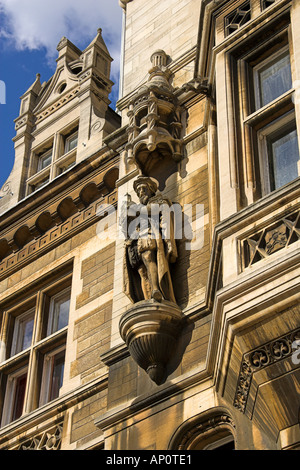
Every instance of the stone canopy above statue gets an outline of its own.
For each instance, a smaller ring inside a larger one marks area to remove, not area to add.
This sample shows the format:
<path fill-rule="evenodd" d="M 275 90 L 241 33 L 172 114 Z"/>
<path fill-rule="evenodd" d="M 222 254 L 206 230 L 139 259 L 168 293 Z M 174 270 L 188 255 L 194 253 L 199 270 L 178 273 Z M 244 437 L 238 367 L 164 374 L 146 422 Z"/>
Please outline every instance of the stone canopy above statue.
<path fill-rule="evenodd" d="M 164 51 L 160 50 L 152 54 L 151 59 L 152 67 L 149 71 L 149 75 L 148 82 L 140 87 L 130 102 L 128 114 L 129 120 L 128 131 L 128 143 L 126 147 L 127 153 L 127 162 L 136 164 L 144 174 L 149 174 L 153 166 L 157 165 L 158 161 L 167 156 L 171 157 L 176 163 L 183 159 L 181 133 L 182 128 L 181 119 L 181 110 L 177 103 L 172 86 L 170 82 L 172 74 L 167 65 L 168 57 Z"/>

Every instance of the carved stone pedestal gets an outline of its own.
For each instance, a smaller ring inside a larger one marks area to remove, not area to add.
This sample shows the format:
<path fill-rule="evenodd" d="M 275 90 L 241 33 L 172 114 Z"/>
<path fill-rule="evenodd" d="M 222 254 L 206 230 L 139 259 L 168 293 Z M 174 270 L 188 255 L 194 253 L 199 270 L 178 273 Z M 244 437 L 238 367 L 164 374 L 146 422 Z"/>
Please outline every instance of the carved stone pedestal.
<path fill-rule="evenodd" d="M 177 339 L 181 331 L 183 322 L 183 318 L 181 310 L 176 304 L 167 301 L 157 302 L 153 300 L 142 301 L 137 303 L 121 317 L 119 326 L 122 339 L 126 342 L 130 353 L 139 366 L 143 368 L 154 382 L 159 385 L 164 381 L 166 373 L 166 367 L 174 351 Z"/>

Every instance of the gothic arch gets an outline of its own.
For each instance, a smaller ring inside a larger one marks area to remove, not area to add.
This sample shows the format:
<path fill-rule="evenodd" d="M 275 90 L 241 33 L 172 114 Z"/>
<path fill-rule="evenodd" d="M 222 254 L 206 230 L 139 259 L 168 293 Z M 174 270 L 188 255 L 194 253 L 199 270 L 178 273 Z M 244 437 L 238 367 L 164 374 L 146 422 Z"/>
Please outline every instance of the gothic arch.
<path fill-rule="evenodd" d="M 168 449 L 173 450 L 204 450 L 218 442 L 221 444 L 230 440 L 234 442 L 236 448 L 236 435 L 234 422 L 229 412 L 224 408 L 219 407 L 208 410 L 189 419 L 179 426 L 171 438 Z"/>

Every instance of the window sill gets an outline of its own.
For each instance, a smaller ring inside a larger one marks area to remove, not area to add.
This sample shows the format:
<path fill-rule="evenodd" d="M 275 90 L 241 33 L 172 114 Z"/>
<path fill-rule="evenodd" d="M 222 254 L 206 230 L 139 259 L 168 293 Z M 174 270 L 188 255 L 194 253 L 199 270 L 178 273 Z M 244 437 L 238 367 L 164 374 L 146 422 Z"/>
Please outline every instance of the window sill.
<path fill-rule="evenodd" d="M 42 179 L 50 174 L 50 169 L 51 165 L 48 165 L 47 167 L 39 171 L 27 179 L 27 184 L 33 185 L 37 183 Z"/>

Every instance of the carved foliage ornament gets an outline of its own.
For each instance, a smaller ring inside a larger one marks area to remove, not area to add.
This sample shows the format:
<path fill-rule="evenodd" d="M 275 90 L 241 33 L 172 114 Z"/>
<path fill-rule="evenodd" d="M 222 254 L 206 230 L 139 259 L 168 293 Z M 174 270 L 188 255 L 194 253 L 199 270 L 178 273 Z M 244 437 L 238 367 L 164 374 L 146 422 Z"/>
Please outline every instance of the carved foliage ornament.
<path fill-rule="evenodd" d="M 0 190 L 0 198 L 1 198 L 7 195 L 13 195 L 11 187 L 11 185 L 10 181 L 9 181 L 5 183 Z"/>
<path fill-rule="evenodd" d="M 241 411 L 244 412 L 246 407 L 252 379 L 254 373 L 276 362 L 289 357 L 294 353 L 293 345 L 300 340 L 300 329 L 296 329 L 289 333 L 273 340 L 255 349 L 244 354 L 242 360 L 234 402 L 234 406 Z"/>

